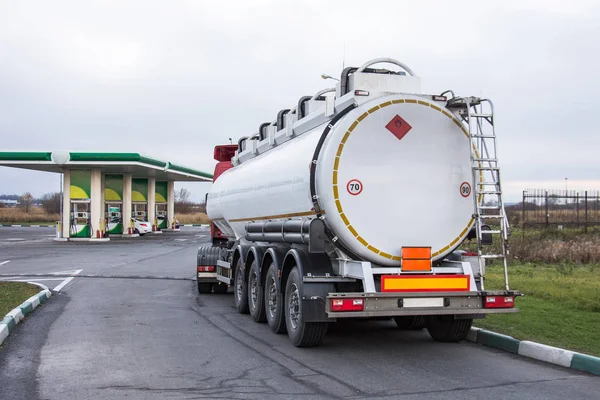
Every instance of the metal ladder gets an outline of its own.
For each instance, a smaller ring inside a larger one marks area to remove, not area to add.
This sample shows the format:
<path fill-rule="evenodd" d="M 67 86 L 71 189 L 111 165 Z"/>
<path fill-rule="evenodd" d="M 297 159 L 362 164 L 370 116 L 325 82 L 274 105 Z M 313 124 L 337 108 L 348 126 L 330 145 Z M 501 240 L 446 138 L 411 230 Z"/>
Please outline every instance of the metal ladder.
<path fill-rule="evenodd" d="M 478 246 L 478 256 L 480 271 L 480 280 L 481 290 L 484 290 L 485 265 L 486 259 L 495 259 L 502 260 L 504 269 L 505 290 L 509 290 L 507 257 L 509 252 L 508 245 L 509 226 L 502 197 L 502 191 L 497 153 L 493 103 L 488 99 L 473 97 L 453 97 L 448 102 L 447 107 L 453 111 L 457 111 L 468 129 L 468 134 L 471 148 L 470 155 L 471 163 L 474 211 L 473 217 L 475 221 Z M 484 246 L 492 237 L 496 237 L 501 241 L 502 253 L 498 254 L 484 252 Z M 486 222 L 492 223 L 493 227 L 489 227 Z"/>

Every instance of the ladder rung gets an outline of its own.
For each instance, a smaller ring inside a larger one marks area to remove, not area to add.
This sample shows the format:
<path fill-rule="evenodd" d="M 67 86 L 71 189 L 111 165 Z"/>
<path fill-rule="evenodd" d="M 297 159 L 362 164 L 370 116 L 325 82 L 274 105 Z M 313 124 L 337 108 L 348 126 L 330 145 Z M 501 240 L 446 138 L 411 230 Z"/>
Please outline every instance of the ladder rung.
<path fill-rule="evenodd" d="M 492 114 L 482 113 L 472 113 L 471 112 L 470 117 L 481 118 L 490 118 L 494 116 Z"/>
<path fill-rule="evenodd" d="M 501 219 L 505 217 L 504 215 L 479 215 L 480 218 L 487 219 Z"/>
<path fill-rule="evenodd" d="M 483 166 L 484 167 L 477 166 L 473 166 L 473 169 L 478 170 L 486 170 L 499 171 L 499 167 Z"/>
<path fill-rule="evenodd" d="M 500 230 L 481 230 L 481 233 L 484 234 L 500 234 L 503 232 Z"/>
<path fill-rule="evenodd" d="M 500 206 L 478 206 L 478 209 L 484 210 L 487 209 L 500 209 Z"/>
<path fill-rule="evenodd" d="M 496 162 L 499 161 L 495 158 L 473 158 L 473 161 L 486 162 Z"/>
<path fill-rule="evenodd" d="M 485 255 L 481 255 L 480 257 L 486 259 L 498 259 L 505 258 L 505 256 L 501 254 L 489 254 Z"/>
<path fill-rule="evenodd" d="M 477 191 L 477 194 L 495 194 L 499 195 L 503 192 L 499 191 Z"/>
<path fill-rule="evenodd" d="M 496 138 L 496 136 L 494 135 L 479 135 L 475 134 L 477 135 L 471 135 L 472 138 Z"/>
<path fill-rule="evenodd" d="M 476 186 L 491 185 L 497 185 L 500 183 L 497 181 L 478 181 L 476 184 Z"/>

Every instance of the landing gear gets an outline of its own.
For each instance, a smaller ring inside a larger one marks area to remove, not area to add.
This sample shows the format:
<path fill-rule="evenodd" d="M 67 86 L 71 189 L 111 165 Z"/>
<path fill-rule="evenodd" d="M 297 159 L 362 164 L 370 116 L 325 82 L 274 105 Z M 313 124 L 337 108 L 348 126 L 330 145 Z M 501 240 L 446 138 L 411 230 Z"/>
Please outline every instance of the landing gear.
<path fill-rule="evenodd" d="M 285 295 L 285 318 L 288 334 L 294 346 L 301 347 L 306 347 L 315 346 L 321 343 L 327 332 L 328 323 L 322 322 L 303 322 L 302 295 L 301 290 L 302 280 L 297 267 L 294 267 L 290 273 L 287 280 Z"/>
<path fill-rule="evenodd" d="M 425 326 L 425 316 L 403 316 L 401 317 L 394 317 L 394 321 L 395 321 L 399 329 L 408 330 L 422 330 Z"/>
<path fill-rule="evenodd" d="M 245 314 L 249 314 L 248 293 L 248 287 L 244 279 L 244 271 L 242 267 L 243 263 L 240 257 L 237 261 L 235 269 L 235 275 L 234 298 L 236 307 L 239 313 Z"/>
<path fill-rule="evenodd" d="M 272 331 L 278 334 L 286 332 L 286 327 L 283 306 L 283 296 L 278 292 L 276 280 L 277 274 L 277 267 L 272 263 L 267 272 L 264 288 L 264 300 L 266 319 L 268 324 Z"/>
<path fill-rule="evenodd" d="M 426 327 L 431 337 L 435 340 L 441 342 L 458 342 L 464 339 L 472 326 L 472 319 L 454 319 L 454 315 L 444 315 L 442 316 L 426 316 L 425 321 Z"/>
<path fill-rule="evenodd" d="M 257 260 L 253 260 L 249 274 L 248 283 L 248 302 L 250 315 L 255 322 L 266 322 L 266 316 L 264 302 L 264 287 L 260 285 L 260 275 Z"/>

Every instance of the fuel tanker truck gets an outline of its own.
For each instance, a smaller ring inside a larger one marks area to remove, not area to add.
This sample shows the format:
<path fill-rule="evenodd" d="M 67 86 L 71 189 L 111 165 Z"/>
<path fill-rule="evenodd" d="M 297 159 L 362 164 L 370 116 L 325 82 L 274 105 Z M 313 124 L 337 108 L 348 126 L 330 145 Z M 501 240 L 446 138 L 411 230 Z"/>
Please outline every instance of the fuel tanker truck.
<path fill-rule="evenodd" d="M 320 345 L 330 324 L 342 318 L 393 318 L 400 329 L 426 329 L 434 340 L 445 342 L 461 341 L 471 328 L 473 319 L 484 318 L 486 314 L 517 312 L 513 302 L 520 293 L 509 289 L 506 259 L 509 228 L 502 200 L 492 102 L 488 99 L 456 96 L 451 90 L 438 94 L 422 94 L 420 78 L 406 65 L 393 59 L 382 58 L 344 69 L 336 86 L 302 98 L 293 107 L 279 111 L 274 121 L 262 123 L 254 133 L 240 138 L 237 145 L 216 146 L 214 154 L 217 162 L 213 184 L 207 196 L 207 213 L 212 222 L 212 243 L 199 248 L 197 259 L 197 280 L 199 293 L 223 292 L 232 287 L 237 311 L 250 314 L 255 322 L 267 322 L 273 333 L 287 333 L 295 347 Z M 502 289 L 485 290 L 485 264 L 491 260 L 504 265 L 505 285 Z M 466 239 L 473 245 L 470 253 L 457 249 Z M 487 245 L 496 240 L 495 253 Z"/>

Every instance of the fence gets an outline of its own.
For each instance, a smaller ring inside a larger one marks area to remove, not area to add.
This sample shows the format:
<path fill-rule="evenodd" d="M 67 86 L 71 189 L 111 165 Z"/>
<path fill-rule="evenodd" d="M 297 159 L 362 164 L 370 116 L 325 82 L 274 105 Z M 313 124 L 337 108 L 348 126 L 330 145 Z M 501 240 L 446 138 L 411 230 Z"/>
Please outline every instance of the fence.
<path fill-rule="evenodd" d="M 541 227 L 550 228 L 573 227 L 586 229 L 591 226 L 600 226 L 600 191 L 596 190 L 579 191 L 575 190 L 554 190 L 532 189 L 523 191 L 523 199 L 521 205 L 512 207 L 513 221 L 520 210 L 520 224 L 523 229 L 530 227 Z"/>

